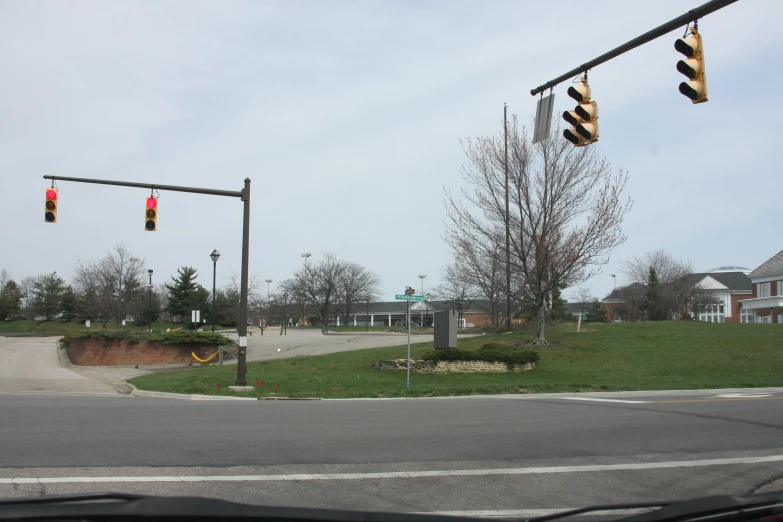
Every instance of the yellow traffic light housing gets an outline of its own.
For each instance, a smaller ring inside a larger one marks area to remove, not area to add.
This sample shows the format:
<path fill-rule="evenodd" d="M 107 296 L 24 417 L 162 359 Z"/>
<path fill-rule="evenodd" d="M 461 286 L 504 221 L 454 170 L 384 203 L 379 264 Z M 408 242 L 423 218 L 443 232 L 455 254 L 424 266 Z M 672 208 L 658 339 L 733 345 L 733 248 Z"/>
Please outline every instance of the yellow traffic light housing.
<path fill-rule="evenodd" d="M 679 72 L 690 79 L 679 84 L 679 92 L 689 98 L 694 104 L 708 102 L 708 94 L 702 42 L 701 36 L 698 31 L 695 25 L 689 29 L 691 34 L 688 38 L 681 38 L 676 41 L 674 45 L 675 49 L 687 58 L 678 62 L 676 67 Z"/>
<path fill-rule="evenodd" d="M 145 220 L 145 231 L 156 231 L 157 225 L 158 199 L 157 197 L 151 195 L 146 199 Z"/>
<path fill-rule="evenodd" d="M 47 189 L 45 194 L 46 198 L 45 209 L 45 222 L 50 223 L 57 223 L 57 213 L 59 190 L 53 186 L 53 187 Z"/>
<path fill-rule="evenodd" d="M 598 108 L 596 102 L 591 100 L 591 91 L 587 81 L 587 76 L 580 78 L 582 85 L 574 86 L 569 87 L 567 94 L 579 103 L 573 111 L 566 111 L 563 115 L 564 120 L 569 123 L 573 127 L 564 131 L 564 137 L 576 146 L 584 146 L 597 141 L 599 136 L 598 119 Z"/>

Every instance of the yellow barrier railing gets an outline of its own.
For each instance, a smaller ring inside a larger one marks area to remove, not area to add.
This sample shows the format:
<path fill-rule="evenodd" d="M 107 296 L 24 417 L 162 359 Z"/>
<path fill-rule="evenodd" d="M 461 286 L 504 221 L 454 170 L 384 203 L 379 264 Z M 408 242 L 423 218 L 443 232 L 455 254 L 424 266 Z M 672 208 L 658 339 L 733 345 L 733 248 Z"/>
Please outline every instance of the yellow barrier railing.
<path fill-rule="evenodd" d="M 220 350 L 216 351 L 216 352 L 206 359 L 202 359 L 197 356 L 194 352 L 191 352 L 192 357 L 198 362 L 202 363 L 206 363 L 210 362 L 215 359 L 218 355 L 220 351 Z"/>

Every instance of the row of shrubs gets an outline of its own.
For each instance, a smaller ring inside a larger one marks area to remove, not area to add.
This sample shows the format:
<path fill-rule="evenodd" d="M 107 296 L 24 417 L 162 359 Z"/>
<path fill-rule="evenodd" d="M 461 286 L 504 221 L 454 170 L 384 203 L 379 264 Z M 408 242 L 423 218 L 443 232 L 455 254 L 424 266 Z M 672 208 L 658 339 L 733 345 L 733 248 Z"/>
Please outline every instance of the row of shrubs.
<path fill-rule="evenodd" d="M 167 345 L 176 344 L 215 345 L 231 345 L 234 341 L 220 334 L 208 332 L 187 331 L 169 332 L 150 332 L 123 330 L 87 330 L 64 334 L 60 343 L 64 346 L 68 346 L 73 339 L 88 339 L 99 340 L 105 343 L 116 341 L 123 341 L 129 344 L 136 344 L 140 342 L 154 343 Z"/>
<path fill-rule="evenodd" d="M 479 350 L 468 350 L 452 349 L 436 350 L 426 353 L 422 358 L 429 361 L 474 361 L 506 363 L 510 367 L 516 365 L 521 365 L 531 363 L 537 363 L 539 359 L 538 351 L 522 349 L 520 345 L 508 345 L 491 342 L 481 346 Z"/>

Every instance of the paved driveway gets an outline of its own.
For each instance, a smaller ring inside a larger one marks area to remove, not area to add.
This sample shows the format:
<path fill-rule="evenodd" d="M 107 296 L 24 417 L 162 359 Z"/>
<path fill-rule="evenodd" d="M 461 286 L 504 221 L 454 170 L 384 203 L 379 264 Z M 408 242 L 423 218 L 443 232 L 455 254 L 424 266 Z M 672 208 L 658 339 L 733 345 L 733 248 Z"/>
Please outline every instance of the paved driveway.
<path fill-rule="evenodd" d="M 117 393 L 113 387 L 106 383 L 61 366 L 58 356 L 57 337 L 0 337 L 0 392 L 43 392 L 102 393 Z"/>
<path fill-rule="evenodd" d="M 355 333 L 347 334 L 331 332 L 324 336 L 318 329 L 304 328 L 299 329 L 293 328 L 288 330 L 287 335 L 280 335 L 279 330 L 265 330 L 263 337 L 257 330 L 248 336 L 248 348 L 247 353 L 249 361 L 264 360 L 292 357 L 302 355 L 318 355 L 330 353 L 377 347 L 399 346 L 407 344 L 407 334 L 385 333 Z M 411 344 L 433 342 L 434 335 L 411 335 Z M 237 338 L 236 333 L 227 335 L 233 339 Z M 400 358 L 405 357 L 405 353 L 401 351 Z"/>

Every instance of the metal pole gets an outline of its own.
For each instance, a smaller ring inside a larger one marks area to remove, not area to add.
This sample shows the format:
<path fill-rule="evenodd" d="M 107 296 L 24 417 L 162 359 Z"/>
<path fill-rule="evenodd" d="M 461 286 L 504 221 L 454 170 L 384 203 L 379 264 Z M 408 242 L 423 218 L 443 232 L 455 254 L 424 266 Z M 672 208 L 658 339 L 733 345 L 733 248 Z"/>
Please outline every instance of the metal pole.
<path fill-rule="evenodd" d="M 242 252 L 240 303 L 238 331 L 239 343 L 236 386 L 242 386 L 246 385 L 246 361 L 247 339 L 247 313 L 248 293 L 249 249 L 250 204 L 250 178 L 245 178 L 242 193 L 242 199 L 244 203 L 243 216 L 243 229 Z"/>
<path fill-rule="evenodd" d="M 407 324 L 408 328 L 407 337 L 407 378 L 406 385 L 409 390 L 410 386 L 410 366 L 411 362 L 410 345 L 411 345 L 410 340 L 411 331 L 410 320 L 410 304 L 411 300 L 410 296 L 407 296 Z"/>
<path fill-rule="evenodd" d="M 687 24 L 725 7 L 738 0 L 712 0 L 643 34 L 604 54 L 530 91 L 532 96 L 538 94 L 578 75 L 624 53 L 680 28 Z"/>
<path fill-rule="evenodd" d="M 149 320 L 150 322 L 149 327 L 149 331 L 151 334 L 152 330 L 152 326 L 153 316 L 151 306 L 151 300 L 152 278 L 152 270 L 149 270 L 149 285 L 148 298 Z"/>
<path fill-rule="evenodd" d="M 369 300 L 367 301 L 366 314 L 365 322 L 366 328 L 366 332 L 368 332 L 369 326 Z"/>
<path fill-rule="evenodd" d="M 211 313 L 212 331 L 214 334 L 215 330 L 215 317 L 216 295 L 216 261 L 213 261 L 213 289 L 212 296 L 213 300 L 212 305 L 212 315 Z"/>
<path fill-rule="evenodd" d="M 504 161 L 505 181 L 505 227 L 506 273 L 506 327 L 509 332 L 512 327 L 511 316 L 510 274 L 510 226 L 509 197 L 509 182 L 508 159 L 508 140 L 507 117 L 507 107 L 504 102 L 504 151 L 505 157 Z"/>

